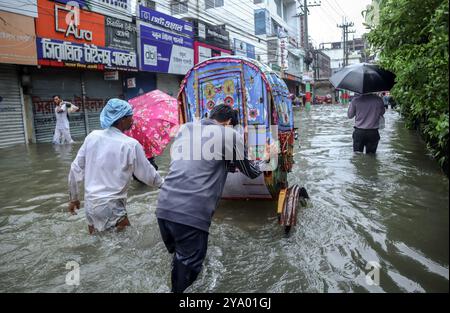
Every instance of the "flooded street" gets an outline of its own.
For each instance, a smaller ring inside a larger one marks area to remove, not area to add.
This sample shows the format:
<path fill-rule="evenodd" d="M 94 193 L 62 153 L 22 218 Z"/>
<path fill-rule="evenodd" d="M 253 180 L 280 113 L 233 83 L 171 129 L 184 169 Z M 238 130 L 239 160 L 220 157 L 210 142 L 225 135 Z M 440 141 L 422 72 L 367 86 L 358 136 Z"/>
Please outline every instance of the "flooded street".
<path fill-rule="evenodd" d="M 436 163 L 427 156 L 425 145 L 414 132 L 406 130 L 398 114 L 390 110 L 386 114 L 386 128 L 380 131 L 381 140 L 376 156 L 355 155 L 352 150 L 352 121 L 346 118 L 346 107 L 338 105 L 312 106 L 311 111 L 295 110 L 296 124 L 299 129 L 299 139 L 295 144 L 295 165 L 288 181 L 305 187 L 311 198 L 307 207 L 299 209 L 297 225 L 287 239 L 277 223 L 275 204 L 268 202 L 223 202 L 216 212 L 210 232 L 208 251 L 204 268 L 197 281 L 186 291 L 199 292 L 449 292 L 449 182 Z M 132 226 L 124 232 L 89 236 L 83 208 L 75 217 L 67 212 L 68 193 L 67 174 L 80 144 L 56 147 L 48 144 L 0 149 L 0 239 L 0 292 L 170 292 L 170 257 L 161 241 L 155 213 L 158 191 L 133 182 L 129 195 L 127 208 Z M 70 286 L 65 283 L 67 273 L 66 264 L 70 260 L 80 264 L 80 286 Z M 365 275 L 374 268 L 370 264 L 379 264 L 379 285 L 368 285 Z M 167 173 L 169 158 L 167 153 L 156 160 L 164 177 Z"/>

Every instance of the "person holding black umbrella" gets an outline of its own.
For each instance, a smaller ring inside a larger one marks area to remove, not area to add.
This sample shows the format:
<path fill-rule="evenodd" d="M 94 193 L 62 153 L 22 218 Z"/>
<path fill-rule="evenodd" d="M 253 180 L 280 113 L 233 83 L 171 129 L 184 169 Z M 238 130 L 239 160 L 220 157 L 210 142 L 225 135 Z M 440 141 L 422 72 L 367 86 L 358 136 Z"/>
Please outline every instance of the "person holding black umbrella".
<path fill-rule="evenodd" d="M 384 69 L 375 64 L 360 63 L 347 66 L 332 76 L 329 80 L 335 88 L 349 90 L 360 94 L 352 100 L 349 106 L 347 114 L 349 118 L 355 118 L 355 129 L 353 133 L 353 148 L 355 152 L 364 152 L 364 148 L 367 153 L 376 153 L 377 148 L 380 138 L 378 130 L 380 126 L 380 120 L 384 115 L 385 109 L 383 100 L 375 94 L 377 92 L 390 90 L 393 86 L 395 82 L 395 75 L 391 72 Z"/>
<path fill-rule="evenodd" d="M 364 147 L 366 153 L 376 153 L 377 147 L 380 139 L 379 130 L 378 132 L 380 118 L 384 116 L 385 110 L 383 100 L 375 94 L 362 94 L 362 95 L 355 97 L 351 102 L 348 109 L 347 115 L 350 119 L 355 118 L 355 123 L 353 135 L 353 148 L 354 152 L 364 152 Z"/>

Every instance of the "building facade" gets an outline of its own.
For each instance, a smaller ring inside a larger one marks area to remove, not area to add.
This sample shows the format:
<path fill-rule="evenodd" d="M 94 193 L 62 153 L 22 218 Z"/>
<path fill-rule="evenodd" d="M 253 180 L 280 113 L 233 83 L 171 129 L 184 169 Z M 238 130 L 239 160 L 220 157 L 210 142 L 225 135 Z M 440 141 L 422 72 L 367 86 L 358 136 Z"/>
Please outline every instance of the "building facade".
<path fill-rule="evenodd" d="M 129 99 L 158 88 L 176 98 L 180 83 L 187 71 L 197 63 L 209 57 L 228 55 L 238 55 L 257 60 L 269 66 L 283 78 L 292 94 L 298 95 L 306 88 L 302 87 L 304 72 L 304 51 L 301 45 L 301 26 L 297 11 L 298 0 L 255 0 L 251 1 L 229 0 L 89 0 L 0 0 L 0 17 L 6 26 L 2 28 L 0 53 L 0 148 L 15 144 L 51 142 L 56 122 L 52 98 L 54 94 L 80 107 L 80 111 L 70 114 L 71 132 L 75 140 L 81 140 L 92 130 L 100 128 L 99 115 L 107 100 L 114 97 Z"/>
<path fill-rule="evenodd" d="M 180 1 L 170 1 L 170 8 L 165 8 L 161 1 L 156 2 L 156 8 L 167 9 L 176 17 L 195 21 L 193 22 L 218 27 L 228 33 L 231 51 L 233 55 L 240 55 L 255 59 L 269 66 L 280 74 L 287 83 L 291 93 L 298 94 L 302 80 L 304 52 L 300 45 L 300 21 L 297 16 L 297 0 L 259 0 L 249 1 L 227 0 L 182 0 Z M 228 49 L 216 46 L 216 50 L 215 55 L 228 55 Z M 213 49 L 214 45 L 208 49 Z"/>
<path fill-rule="evenodd" d="M 93 2 L 102 5 L 86 7 L 84 2 L 79 2 L 77 7 L 63 1 L 37 0 L 38 8 L 38 16 L 35 21 L 36 27 L 36 39 L 38 67 L 31 67 L 27 69 L 32 80 L 27 93 L 31 97 L 33 110 L 33 138 L 35 142 L 50 142 L 53 136 L 56 121 L 52 97 L 56 94 L 79 107 L 80 111 L 70 114 L 70 124 L 72 136 L 79 140 L 85 137 L 90 131 L 100 128 L 99 114 L 108 99 L 113 97 L 124 98 L 124 92 L 122 84 L 123 73 L 129 71 L 134 72 L 138 71 L 138 64 L 136 46 L 136 27 L 132 20 L 131 6 L 119 6 L 101 1 Z M 129 5 L 129 0 L 122 3 Z"/>
<path fill-rule="evenodd" d="M 329 42 L 327 43 L 321 43 L 319 46 L 319 50 L 330 58 L 331 74 L 333 74 L 340 70 L 344 65 L 344 57 L 343 42 Z M 362 39 L 353 39 L 348 42 L 348 65 L 363 62 L 363 57 L 365 52 L 366 46 L 366 42 Z"/>
<path fill-rule="evenodd" d="M 29 82 L 29 77 L 25 75 L 24 71 L 29 66 L 37 66 L 37 56 L 35 36 L 35 26 L 34 19 L 38 16 L 37 7 L 37 1 L 27 0 L 0 0 L 0 18 L 2 25 L 0 28 L 0 148 L 6 147 L 17 144 L 23 144 L 28 143 L 31 133 L 27 130 L 30 126 L 27 121 L 31 116 L 31 106 L 24 103 L 24 96 L 25 87 Z"/>
<path fill-rule="evenodd" d="M 322 51 L 320 50 L 314 50 L 314 54 L 313 52 L 314 58 L 313 64 L 314 74 L 314 80 L 326 80 L 330 78 L 331 76 L 331 60 L 329 56 Z"/>

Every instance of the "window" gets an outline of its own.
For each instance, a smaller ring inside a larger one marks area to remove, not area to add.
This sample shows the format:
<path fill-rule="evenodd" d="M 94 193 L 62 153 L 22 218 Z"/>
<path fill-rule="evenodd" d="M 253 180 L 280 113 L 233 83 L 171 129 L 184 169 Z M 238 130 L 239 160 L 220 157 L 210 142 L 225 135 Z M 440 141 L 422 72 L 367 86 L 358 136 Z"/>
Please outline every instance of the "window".
<path fill-rule="evenodd" d="M 254 0 L 254 4 L 259 4 L 264 2 L 264 0 Z"/>
<path fill-rule="evenodd" d="M 271 35 L 274 36 L 280 36 L 283 31 L 283 29 L 272 17 L 271 22 Z"/>
<path fill-rule="evenodd" d="M 156 6 L 154 1 L 150 0 L 139 0 L 138 2 L 139 4 L 144 6 L 145 7 L 155 10 Z"/>
<path fill-rule="evenodd" d="M 269 34 L 270 30 L 269 28 L 270 26 L 270 19 L 268 11 L 264 9 L 256 9 L 254 13 L 255 34 L 256 35 Z"/>
<path fill-rule="evenodd" d="M 223 7 L 224 5 L 224 0 L 205 0 L 205 9 L 215 8 L 219 7 Z"/>
<path fill-rule="evenodd" d="M 283 3 L 283 18 L 286 23 L 287 21 L 287 8 L 286 4 Z"/>
<path fill-rule="evenodd" d="M 187 1 L 179 2 L 181 1 L 173 1 L 170 6 L 171 10 L 171 14 L 174 15 L 178 14 L 187 13 L 188 11 L 188 5 Z"/>
<path fill-rule="evenodd" d="M 277 8 L 277 13 L 281 18 L 282 16 L 282 7 L 281 0 L 275 0 L 275 4 Z"/>

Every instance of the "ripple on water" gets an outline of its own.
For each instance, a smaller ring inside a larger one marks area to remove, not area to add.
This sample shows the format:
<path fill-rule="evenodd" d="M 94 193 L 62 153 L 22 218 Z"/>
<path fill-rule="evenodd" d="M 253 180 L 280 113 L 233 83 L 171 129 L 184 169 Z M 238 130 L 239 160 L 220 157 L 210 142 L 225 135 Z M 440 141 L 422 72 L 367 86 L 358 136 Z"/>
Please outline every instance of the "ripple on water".
<path fill-rule="evenodd" d="M 399 115 L 389 110 L 386 114 L 386 128 L 382 131 L 378 154 L 374 157 L 352 154 L 352 121 L 346 118 L 346 106 L 312 106 L 311 111 L 295 110 L 299 134 L 294 153 L 295 164 L 288 181 L 306 187 L 311 198 L 307 207 L 298 211 L 297 224 L 287 239 L 277 222 L 274 204 L 258 202 L 222 202 L 215 214 L 209 237 L 209 246 L 204 268 L 197 280 L 188 290 L 194 292 L 427 292 L 431 291 L 448 292 L 448 237 L 448 180 L 426 153 L 425 147 L 415 134 L 405 129 Z M 132 227 L 122 233 L 109 232 L 89 237 L 83 208 L 76 216 L 67 215 L 67 171 L 80 143 L 70 148 L 58 149 L 50 145 L 36 145 L 0 150 L 0 180 L 5 183 L 1 192 L 2 206 L 0 213 L 0 292 L 170 292 L 170 256 L 162 242 L 155 215 L 158 191 L 133 182 L 129 191 L 128 211 Z M 65 285 L 68 261 L 77 261 L 80 265 L 81 281 L 79 286 Z M 365 274 L 370 270 L 370 264 L 380 264 L 380 286 L 368 285 Z M 167 153 L 156 160 L 163 173 L 167 173 L 169 160 Z"/>

